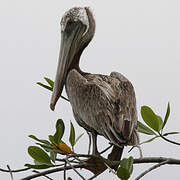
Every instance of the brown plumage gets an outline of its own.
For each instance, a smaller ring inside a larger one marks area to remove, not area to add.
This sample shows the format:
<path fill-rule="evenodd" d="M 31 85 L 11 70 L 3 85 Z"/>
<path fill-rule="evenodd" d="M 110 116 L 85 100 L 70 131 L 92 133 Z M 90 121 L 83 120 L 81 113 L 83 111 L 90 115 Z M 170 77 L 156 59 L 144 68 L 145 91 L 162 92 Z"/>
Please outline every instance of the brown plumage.
<path fill-rule="evenodd" d="M 89 131 L 93 131 L 99 135 L 102 135 L 108 139 L 111 143 L 119 145 L 133 145 L 137 144 L 137 139 L 134 131 L 138 130 L 137 129 L 137 124 L 136 103 L 135 96 L 132 84 L 123 76 L 121 74 L 114 72 L 109 76 L 92 74 L 86 74 L 82 75 L 77 71 L 73 68 L 68 74 L 66 81 L 66 91 L 72 107 L 76 121 L 84 128 Z"/>
<path fill-rule="evenodd" d="M 95 21 L 89 8 L 71 8 L 63 17 L 61 23 L 61 47 L 59 61 L 53 93 L 50 107 L 54 110 L 55 105 L 62 92 L 63 87 L 65 86 L 67 94 L 71 104 L 74 116 L 78 124 L 92 134 L 93 140 L 93 154 L 98 154 L 96 143 L 96 136 L 99 135 L 103 136 L 110 141 L 110 143 L 114 144 L 114 148 L 109 156 L 109 160 L 119 160 L 122 154 L 122 150 L 125 145 L 130 145 L 135 146 L 139 145 L 139 139 L 137 131 L 137 116 L 135 92 L 131 83 L 128 79 L 118 72 L 112 72 L 109 76 L 105 75 L 85 73 L 79 67 L 79 60 L 82 53 L 93 37 L 95 30 Z"/>

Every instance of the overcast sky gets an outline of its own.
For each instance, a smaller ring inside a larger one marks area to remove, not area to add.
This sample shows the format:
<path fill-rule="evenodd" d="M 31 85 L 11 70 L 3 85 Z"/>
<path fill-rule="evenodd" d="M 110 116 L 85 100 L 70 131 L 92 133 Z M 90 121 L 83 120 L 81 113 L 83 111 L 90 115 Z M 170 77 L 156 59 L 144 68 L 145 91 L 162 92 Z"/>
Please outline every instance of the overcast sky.
<path fill-rule="evenodd" d="M 32 134 L 40 138 L 45 138 L 54 132 L 55 123 L 58 118 L 62 118 L 66 124 L 66 134 L 64 140 L 68 141 L 69 125 L 71 119 L 79 134 L 85 131 L 78 126 L 73 117 L 70 105 L 65 101 L 60 99 L 56 107 L 56 111 L 52 112 L 49 107 L 51 93 L 35 84 L 38 81 L 42 81 L 44 76 L 54 79 L 55 76 L 60 45 L 60 20 L 65 11 L 75 6 L 90 6 L 94 14 L 96 21 L 96 33 L 93 40 L 86 49 L 81 58 L 81 68 L 85 71 L 95 73 L 110 74 L 111 71 L 117 71 L 122 73 L 131 80 L 135 88 L 137 99 L 138 113 L 141 105 L 148 105 L 152 107 L 157 114 L 164 115 L 169 100 L 171 104 L 171 115 L 166 130 L 169 131 L 180 131 L 180 113 L 179 109 L 180 105 L 180 86 L 179 82 L 180 72 L 180 4 L 178 0 L 125 0 L 102 1 L 92 0 L 63 0 L 37 0 L 0 0 L 0 82 L 1 86 L 0 101 L 0 138 L 1 142 L 0 155 L 0 167 L 2 168 L 9 164 L 12 169 L 23 168 L 24 163 L 32 163 L 32 160 L 27 153 L 27 147 L 35 144 L 27 135 Z M 180 158 L 179 147 L 167 143 L 162 140 L 158 140 L 152 143 L 142 146 L 144 156 L 163 156 L 175 158 Z M 167 165 L 151 173 L 144 178 L 145 180 L 158 179 L 168 179 L 179 180 L 179 168 L 175 166 L 169 166 Z M 87 137 L 84 136 L 74 150 L 83 153 L 87 152 Z M 142 165 L 136 165 L 131 179 L 133 179 L 150 166 Z M 107 171 L 97 179 L 101 180 L 116 179 L 116 177 Z M 126 148 L 123 157 L 127 157 L 131 155 L 135 157 L 139 157 L 138 151 L 135 148 L 132 153 L 128 154 L 127 152 L 129 148 Z M 108 143 L 101 137 L 98 142 L 100 150 Z M 0 173 L 0 179 L 10 179 L 9 174 L 4 174 Z M 17 179 L 29 173 L 21 174 L 15 176 Z M 175 137 L 175 140 L 180 142 L 180 135 Z M 51 177 L 59 180 L 59 174 Z M 148 138 L 144 134 L 140 140 Z M 74 173 L 68 173 L 73 177 Z M 86 146 L 86 150 L 81 148 Z M 87 177 L 91 174 L 87 172 Z M 78 179 L 76 175 L 74 179 Z"/>

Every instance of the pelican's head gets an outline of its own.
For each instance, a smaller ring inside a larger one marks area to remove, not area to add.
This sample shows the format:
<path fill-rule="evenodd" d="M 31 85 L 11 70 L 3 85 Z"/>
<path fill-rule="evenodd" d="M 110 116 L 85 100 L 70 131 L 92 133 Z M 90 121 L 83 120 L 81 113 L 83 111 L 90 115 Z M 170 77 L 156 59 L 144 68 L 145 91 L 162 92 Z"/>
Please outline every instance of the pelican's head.
<path fill-rule="evenodd" d="M 56 79 L 54 84 L 53 93 L 51 99 L 50 107 L 53 111 L 54 109 L 57 101 L 61 95 L 68 71 L 79 64 L 79 59 L 81 54 L 84 49 L 89 43 L 93 37 L 95 30 L 95 22 L 92 14 L 89 8 L 85 7 L 74 7 L 65 13 L 61 21 L 61 43 L 59 59 L 58 66 L 56 74 Z"/>

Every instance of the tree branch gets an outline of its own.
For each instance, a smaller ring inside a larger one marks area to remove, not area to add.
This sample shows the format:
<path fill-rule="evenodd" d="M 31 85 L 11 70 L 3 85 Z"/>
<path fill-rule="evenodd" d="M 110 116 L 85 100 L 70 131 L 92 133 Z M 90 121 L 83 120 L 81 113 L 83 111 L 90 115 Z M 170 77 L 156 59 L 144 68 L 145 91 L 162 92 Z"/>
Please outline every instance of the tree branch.
<path fill-rule="evenodd" d="M 75 169 L 73 165 L 72 166 L 68 159 L 68 155 L 66 159 L 67 164 L 69 164 L 69 165 L 81 178 L 81 179 L 85 180 L 85 178 Z"/>
<path fill-rule="evenodd" d="M 166 141 L 176 145 L 180 145 L 180 143 L 173 141 L 163 136 L 162 134 L 158 133 L 160 137 Z"/>
<path fill-rule="evenodd" d="M 162 162 L 161 162 L 153 166 L 142 173 L 134 180 L 139 180 L 140 179 L 148 173 L 153 170 L 158 168 L 163 165 L 167 164 L 169 161 L 167 160 Z"/>
<path fill-rule="evenodd" d="M 102 154 L 106 152 L 106 151 L 110 149 L 113 145 L 112 143 L 111 145 L 99 153 Z"/>
<path fill-rule="evenodd" d="M 70 102 L 69 99 L 68 99 L 61 95 L 60 97 L 65 100 L 69 102 Z"/>
<path fill-rule="evenodd" d="M 147 158 L 134 159 L 134 164 L 151 163 L 161 163 L 166 161 L 166 164 L 173 164 L 180 165 L 180 159 L 167 158 L 163 157 L 145 157 Z M 41 172 L 38 174 L 31 175 L 21 179 L 22 180 L 28 180 L 45 175 L 57 172 L 64 171 L 64 168 L 66 168 L 66 170 L 71 170 L 72 168 L 71 166 L 67 166 L 65 167 L 61 167 L 55 168 Z M 81 168 L 95 167 L 98 165 L 86 163 L 81 164 L 81 163 L 77 165 L 73 165 L 73 167 L 74 169 Z M 110 161 L 106 159 L 104 159 L 109 166 L 118 165 L 119 165 L 119 161 Z M 94 157 L 96 156 L 81 154 L 77 154 L 76 157 Z M 69 155 L 72 157 L 75 155 Z M 92 178 L 93 177 L 89 178 L 92 179 Z"/>
<path fill-rule="evenodd" d="M 163 157 L 143 157 L 145 158 L 135 159 L 134 160 L 134 164 L 151 163 L 156 163 L 169 164 L 180 165 L 180 159 L 176 159 Z M 28 180 L 42 176 L 57 172 L 63 171 L 72 170 L 72 164 L 71 166 L 69 165 L 70 166 L 58 167 L 51 169 L 46 170 L 37 174 L 34 174 L 21 179 L 22 180 Z M 84 168 L 86 169 L 90 167 L 97 167 L 98 163 L 97 161 L 97 164 L 89 163 L 83 161 L 78 164 L 74 165 L 73 166 L 74 169 L 80 168 Z M 68 158 L 78 157 L 81 158 L 97 158 L 97 156 L 84 154 L 70 154 L 72 155 L 68 155 Z M 102 160 L 99 165 L 101 164 L 102 166 L 102 162 L 104 162 L 109 166 L 119 165 L 119 161 L 111 161 L 102 157 L 100 157 Z M 11 172 L 13 173 L 25 171 L 29 170 L 31 168 L 27 168 L 16 170 L 11 170 L 1 169 L 0 167 L 0 171 L 5 172 Z M 97 175 L 94 175 L 94 176 L 89 179 L 91 179 L 95 177 L 97 177 Z M 154 166 L 156 167 L 160 165 L 158 164 Z M 63 161 L 67 158 L 65 158 L 61 160 Z"/>
<path fill-rule="evenodd" d="M 9 171 L 11 178 L 11 180 L 15 179 L 13 177 L 12 170 L 11 170 L 9 165 L 7 165 L 7 167 Z"/>
<path fill-rule="evenodd" d="M 135 159 L 134 160 L 134 164 L 149 163 L 160 163 L 168 160 L 168 161 L 167 165 L 168 164 L 180 165 L 180 159 L 176 159 L 163 157 L 143 157 L 145 158 Z"/>
<path fill-rule="evenodd" d="M 38 174 L 31 175 L 21 179 L 22 180 L 27 180 L 34 179 L 34 178 L 49 174 L 57 172 L 64 171 L 64 167 L 59 167 L 61 168 L 56 168 L 48 170 L 41 172 Z M 84 168 L 85 167 L 84 163 L 83 165 L 76 165 L 72 166 L 76 169 L 79 168 Z M 70 170 L 73 168 L 70 166 L 66 166 L 66 170 Z M 92 166 L 94 167 L 96 166 L 94 166 L 92 164 L 91 168 Z M 88 166 L 87 164 L 86 167 Z"/>
<path fill-rule="evenodd" d="M 66 180 L 66 165 L 67 163 L 65 161 L 64 168 L 64 174 L 63 177 L 64 175 L 64 180 Z"/>
<path fill-rule="evenodd" d="M 24 169 L 12 170 L 11 171 L 13 173 L 14 173 L 26 171 L 30 169 L 31 168 L 22 168 Z M 5 169 L 0 168 L 0 171 L 3 172 L 8 172 L 9 174 L 10 171 Z"/>
<path fill-rule="evenodd" d="M 48 175 L 42 175 L 45 177 L 50 180 L 54 180 L 53 179 L 47 176 Z M 40 173 L 39 171 L 35 170 L 34 170 L 31 172 Z"/>
<path fill-rule="evenodd" d="M 92 180 L 101 174 L 103 172 L 99 172 L 101 173 L 98 173 L 94 175 L 90 178 L 87 180 Z"/>

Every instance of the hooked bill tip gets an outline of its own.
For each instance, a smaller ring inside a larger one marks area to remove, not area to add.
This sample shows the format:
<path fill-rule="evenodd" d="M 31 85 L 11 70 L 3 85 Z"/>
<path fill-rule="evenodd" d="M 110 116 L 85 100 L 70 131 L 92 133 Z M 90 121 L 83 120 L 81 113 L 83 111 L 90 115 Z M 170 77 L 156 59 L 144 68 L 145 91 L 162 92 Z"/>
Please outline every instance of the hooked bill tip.
<path fill-rule="evenodd" d="M 53 112 L 55 110 L 55 106 L 52 102 L 50 105 L 50 108 Z"/>

